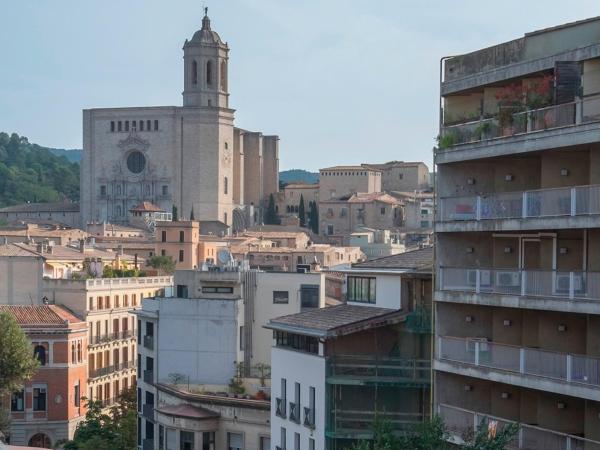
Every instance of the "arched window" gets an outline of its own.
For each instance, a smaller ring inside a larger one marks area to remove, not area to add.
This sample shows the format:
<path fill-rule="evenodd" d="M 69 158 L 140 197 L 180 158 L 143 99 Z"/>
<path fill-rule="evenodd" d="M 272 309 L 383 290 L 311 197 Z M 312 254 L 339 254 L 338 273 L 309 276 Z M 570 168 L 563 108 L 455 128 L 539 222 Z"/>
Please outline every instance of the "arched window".
<path fill-rule="evenodd" d="M 226 61 L 222 61 L 220 67 L 220 77 L 221 91 L 226 92 L 227 90 L 227 66 Z"/>
<path fill-rule="evenodd" d="M 36 345 L 34 348 L 34 358 L 35 358 L 41 363 L 39 364 L 43 366 L 47 364 L 46 348 L 42 345 Z"/>
<path fill-rule="evenodd" d="M 81 362 L 82 360 L 82 346 L 81 342 L 78 342 L 77 345 L 77 358 L 78 362 Z"/>
<path fill-rule="evenodd" d="M 72 343 L 71 348 L 71 361 L 72 363 L 76 363 L 77 362 L 76 355 L 76 348 L 74 343 Z"/>
<path fill-rule="evenodd" d="M 116 208 L 116 216 L 119 217 L 122 215 L 122 210 L 120 205 L 117 205 Z"/>
<path fill-rule="evenodd" d="M 28 443 L 28 446 L 32 447 L 45 448 L 50 448 L 52 447 L 50 438 L 46 435 L 42 433 L 38 433 L 31 437 Z"/>
<path fill-rule="evenodd" d="M 116 194 L 120 196 L 122 191 L 121 186 L 122 185 L 117 185 L 116 188 Z"/>
<path fill-rule="evenodd" d="M 226 177 L 224 177 L 224 194 L 228 194 L 228 178 Z"/>
<path fill-rule="evenodd" d="M 192 60 L 192 65 L 191 70 L 192 70 L 191 74 L 192 80 L 192 84 L 196 85 L 197 84 L 198 76 L 197 66 L 197 62 L 194 60 L 193 62 Z"/>
<path fill-rule="evenodd" d="M 212 61 L 209 60 L 206 65 L 206 81 L 207 85 L 212 85 L 213 80 L 212 79 L 212 74 L 213 70 L 212 65 Z"/>

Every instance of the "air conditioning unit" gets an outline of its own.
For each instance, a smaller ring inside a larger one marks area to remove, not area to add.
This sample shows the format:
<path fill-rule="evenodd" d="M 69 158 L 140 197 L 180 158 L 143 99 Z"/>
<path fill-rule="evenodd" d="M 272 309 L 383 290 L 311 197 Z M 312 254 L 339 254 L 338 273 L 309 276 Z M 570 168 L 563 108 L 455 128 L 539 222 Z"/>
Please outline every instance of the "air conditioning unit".
<path fill-rule="evenodd" d="M 469 352 L 474 352 L 475 350 L 475 344 L 479 342 L 479 351 L 481 352 L 485 352 L 489 351 L 488 339 L 486 338 L 469 338 L 465 340 L 466 347 L 466 351 Z"/>
<path fill-rule="evenodd" d="M 520 276 L 519 272 L 515 271 L 504 271 L 496 273 L 496 285 L 506 287 L 514 287 L 520 285 Z"/>

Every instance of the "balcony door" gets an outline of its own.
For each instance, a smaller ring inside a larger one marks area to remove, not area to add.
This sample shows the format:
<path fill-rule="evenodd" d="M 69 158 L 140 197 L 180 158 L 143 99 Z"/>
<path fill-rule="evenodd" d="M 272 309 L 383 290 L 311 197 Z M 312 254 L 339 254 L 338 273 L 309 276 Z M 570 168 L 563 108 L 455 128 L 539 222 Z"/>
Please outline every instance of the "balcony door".
<path fill-rule="evenodd" d="M 541 258 L 542 246 L 540 239 L 528 238 L 523 238 L 521 242 L 521 249 L 520 268 L 526 270 L 541 270 L 542 268 Z"/>

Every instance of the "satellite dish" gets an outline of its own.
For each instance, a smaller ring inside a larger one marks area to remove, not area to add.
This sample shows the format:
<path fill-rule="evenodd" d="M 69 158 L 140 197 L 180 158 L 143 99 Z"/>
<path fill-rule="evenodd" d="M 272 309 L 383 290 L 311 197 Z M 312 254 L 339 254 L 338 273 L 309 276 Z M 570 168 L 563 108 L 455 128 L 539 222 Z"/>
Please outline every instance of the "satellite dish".
<path fill-rule="evenodd" d="M 230 263 L 233 259 L 231 254 L 229 250 L 224 248 L 218 250 L 217 255 L 218 262 L 223 265 Z"/>

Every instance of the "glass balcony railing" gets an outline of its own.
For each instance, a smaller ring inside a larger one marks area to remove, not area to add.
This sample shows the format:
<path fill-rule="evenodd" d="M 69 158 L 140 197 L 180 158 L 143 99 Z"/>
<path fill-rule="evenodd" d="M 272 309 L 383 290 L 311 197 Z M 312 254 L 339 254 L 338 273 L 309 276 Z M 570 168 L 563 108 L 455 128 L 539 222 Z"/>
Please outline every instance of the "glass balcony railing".
<path fill-rule="evenodd" d="M 538 450 L 600 450 L 600 442 L 587 439 L 580 437 L 554 431 L 540 427 L 520 423 L 519 432 L 509 444 L 509 449 Z M 498 432 L 505 426 L 514 422 L 509 420 L 445 404 L 438 404 L 437 413 L 443 420 L 454 441 L 470 439 L 481 425 L 493 424 Z"/>
<path fill-rule="evenodd" d="M 450 125 L 443 127 L 438 147 L 440 151 L 462 144 L 467 144 L 490 140 L 500 139 L 564 127 L 576 126 L 600 121 L 600 93 L 587 96 L 575 101 L 532 110 L 516 112 L 512 114 L 503 114 L 502 123 L 497 117 L 471 121 L 464 123 Z"/>
<path fill-rule="evenodd" d="M 583 355 L 575 355 L 532 348 L 520 347 L 492 342 L 479 338 L 462 338 L 443 336 L 439 336 L 436 352 L 438 360 L 456 362 L 469 365 L 494 369 L 519 374 L 545 378 L 565 382 L 596 387 L 600 386 L 600 358 Z"/>
<path fill-rule="evenodd" d="M 438 272 L 438 281 L 439 289 L 443 291 L 453 291 L 470 292 L 480 294 L 495 294 L 555 298 L 567 300 L 581 299 L 592 300 L 600 300 L 600 272 L 584 271 L 554 271 L 507 269 L 483 269 L 448 267 L 439 267 Z"/>
<path fill-rule="evenodd" d="M 382 384 L 414 384 L 425 385 L 430 383 L 431 365 L 430 361 L 425 359 L 409 359 L 397 357 L 376 356 L 370 355 L 336 355 L 329 358 L 328 363 L 328 384 L 355 384 L 359 382 L 367 384 L 377 383 Z"/>
<path fill-rule="evenodd" d="M 600 215 L 600 185 L 587 185 L 572 187 L 547 189 L 519 192 L 506 192 L 475 196 L 440 198 L 439 203 L 439 213 L 438 218 L 441 222 L 456 221 L 474 221 L 508 219 L 520 219 L 554 217 Z"/>
<path fill-rule="evenodd" d="M 376 419 L 386 421 L 394 431 L 405 431 L 410 429 L 415 425 L 422 422 L 425 418 L 424 414 L 420 412 L 403 412 L 381 411 L 353 410 L 339 409 L 332 409 L 329 422 L 326 429 L 326 436 L 334 438 L 364 438 L 368 436 L 372 436 L 373 430 L 373 425 Z"/>

